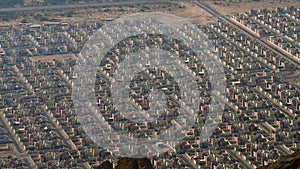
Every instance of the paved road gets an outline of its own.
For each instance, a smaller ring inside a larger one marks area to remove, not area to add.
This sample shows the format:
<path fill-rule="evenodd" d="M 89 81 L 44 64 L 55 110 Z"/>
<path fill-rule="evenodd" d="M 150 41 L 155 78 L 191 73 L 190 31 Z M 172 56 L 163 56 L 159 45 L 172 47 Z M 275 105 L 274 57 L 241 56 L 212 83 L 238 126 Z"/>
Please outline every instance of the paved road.
<path fill-rule="evenodd" d="M 173 1 L 171 0 L 132 0 L 130 1 L 112 2 L 94 3 L 75 4 L 63 5 L 51 5 L 47 6 L 29 7 L 11 8 L 2 8 L 1 7 L 0 12 L 19 12 L 32 11 L 51 10 L 70 9 L 80 8 L 97 7 L 116 6 L 122 6 L 137 5 L 148 4 L 167 3 Z"/>

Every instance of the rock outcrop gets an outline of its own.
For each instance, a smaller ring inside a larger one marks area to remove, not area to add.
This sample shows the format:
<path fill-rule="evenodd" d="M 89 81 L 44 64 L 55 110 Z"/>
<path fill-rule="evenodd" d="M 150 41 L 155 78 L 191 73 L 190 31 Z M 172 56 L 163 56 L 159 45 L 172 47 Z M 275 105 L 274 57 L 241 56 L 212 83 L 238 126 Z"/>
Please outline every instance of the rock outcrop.
<path fill-rule="evenodd" d="M 153 167 L 149 159 L 145 158 L 134 158 L 122 157 L 122 159 L 121 157 L 117 163 L 117 165 L 114 169 L 153 169 Z M 106 161 L 96 167 L 93 168 L 95 169 L 113 169 L 113 166 L 109 161 Z"/>
<path fill-rule="evenodd" d="M 106 162 L 101 163 L 99 166 L 93 168 L 96 169 L 113 169 L 113 164 L 108 161 L 104 161 Z"/>
<path fill-rule="evenodd" d="M 128 158 L 124 157 L 126 158 L 121 158 L 118 162 L 116 167 L 114 168 L 117 169 L 153 169 L 153 167 L 149 159 L 145 158 Z"/>
<path fill-rule="evenodd" d="M 266 166 L 259 167 L 258 169 L 300 169 L 300 150 L 296 152 L 291 155 L 286 157 L 282 159 L 277 161 L 277 162 L 270 164 Z"/>

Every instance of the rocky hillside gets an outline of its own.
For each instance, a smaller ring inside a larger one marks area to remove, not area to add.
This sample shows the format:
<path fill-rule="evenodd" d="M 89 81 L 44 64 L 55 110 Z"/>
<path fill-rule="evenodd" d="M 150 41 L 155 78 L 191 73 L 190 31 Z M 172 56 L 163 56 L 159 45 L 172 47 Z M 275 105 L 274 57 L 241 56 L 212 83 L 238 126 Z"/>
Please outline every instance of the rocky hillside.
<path fill-rule="evenodd" d="M 122 157 L 124 158 L 120 158 L 120 159 L 117 164 L 117 165 L 114 169 L 153 169 L 153 165 L 152 167 L 150 160 L 146 158 L 132 158 Z M 113 166 L 110 162 L 106 161 L 99 166 L 94 168 L 97 169 L 113 169 Z"/>
<path fill-rule="evenodd" d="M 153 167 L 151 164 L 150 160 L 146 158 L 139 158 L 141 159 L 133 158 L 128 158 L 124 157 L 119 160 L 116 167 L 114 168 L 113 167 L 113 166 L 110 162 L 106 161 L 101 164 L 100 166 L 96 167 L 95 168 L 95 169 L 153 169 Z M 266 166 L 259 167 L 258 169 L 300 169 L 300 150 L 299 150 L 293 154 L 282 159 L 274 163 L 270 164 Z"/>
<path fill-rule="evenodd" d="M 269 165 L 258 168 L 259 169 L 300 169 L 300 150 L 296 152 L 295 153 L 280 160 L 276 162 Z"/>

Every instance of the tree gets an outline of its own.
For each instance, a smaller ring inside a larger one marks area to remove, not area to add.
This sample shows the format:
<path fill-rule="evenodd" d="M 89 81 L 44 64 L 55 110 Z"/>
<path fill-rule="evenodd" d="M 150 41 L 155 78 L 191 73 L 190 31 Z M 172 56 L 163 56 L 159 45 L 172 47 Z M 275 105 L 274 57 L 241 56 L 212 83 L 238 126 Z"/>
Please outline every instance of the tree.
<path fill-rule="evenodd" d="M 21 23 L 28 23 L 27 19 L 25 18 L 24 17 L 21 21 Z"/>

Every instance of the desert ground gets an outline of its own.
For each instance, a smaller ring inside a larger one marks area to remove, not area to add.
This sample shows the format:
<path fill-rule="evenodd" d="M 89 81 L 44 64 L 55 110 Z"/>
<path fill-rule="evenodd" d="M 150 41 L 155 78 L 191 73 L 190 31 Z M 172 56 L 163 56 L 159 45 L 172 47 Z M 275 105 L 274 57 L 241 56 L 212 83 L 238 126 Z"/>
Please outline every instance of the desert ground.
<path fill-rule="evenodd" d="M 71 23 L 90 22 L 105 20 L 109 20 L 121 17 L 130 14 L 140 12 L 160 12 L 174 14 L 178 16 L 186 19 L 195 24 L 200 25 L 205 25 L 212 22 L 214 22 L 217 20 L 204 10 L 190 3 L 186 2 L 175 2 L 164 4 L 159 4 L 137 5 L 133 6 L 113 7 L 85 8 L 73 10 L 60 10 L 32 12 L 22 12 L 13 14 L 17 17 L 6 21 L 0 21 L 0 26 L 1 24 L 18 25 L 20 22 L 35 23 L 33 24 L 42 23 L 45 21 L 54 21 Z M 264 8 L 271 9 L 275 9 L 276 7 L 280 7 L 291 6 L 300 7 L 300 1 L 296 0 L 205 0 L 207 4 L 211 5 L 211 6 L 224 15 L 232 15 L 237 13 L 241 13 L 249 11 L 251 9 L 260 9 Z M 28 2 L 31 0 L 27 0 Z"/>
<path fill-rule="evenodd" d="M 215 22 L 217 20 L 213 16 L 204 10 L 193 4 L 186 2 L 178 2 L 179 5 L 185 7 L 182 9 L 177 9 L 167 12 L 173 14 L 188 20 L 192 23 L 194 24 L 201 25 L 205 25 L 209 23 Z"/>

